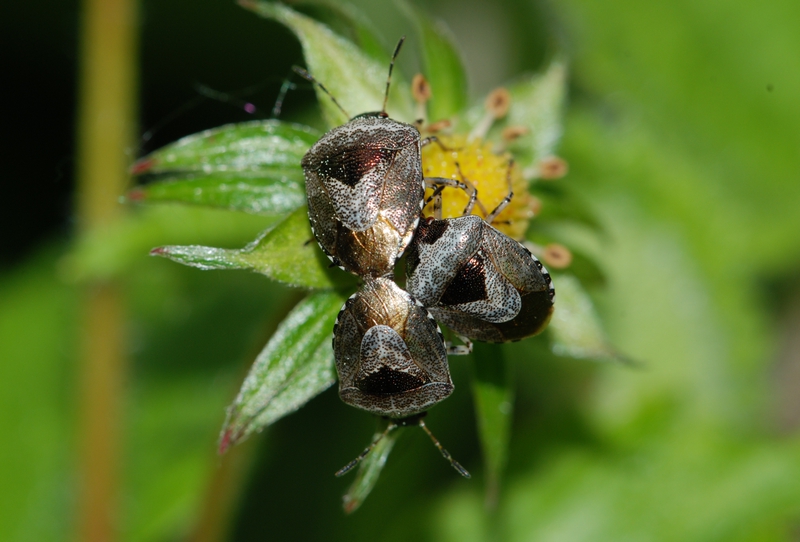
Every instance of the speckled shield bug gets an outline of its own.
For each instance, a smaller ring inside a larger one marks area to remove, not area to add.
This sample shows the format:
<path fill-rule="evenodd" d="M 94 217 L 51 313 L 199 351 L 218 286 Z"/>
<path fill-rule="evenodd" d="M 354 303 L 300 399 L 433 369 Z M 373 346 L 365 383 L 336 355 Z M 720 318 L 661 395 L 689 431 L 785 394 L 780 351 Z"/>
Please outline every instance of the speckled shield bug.
<path fill-rule="evenodd" d="M 402 38 L 395 49 L 390 68 L 382 111 L 358 115 L 347 123 L 328 132 L 310 149 L 301 162 L 305 174 L 310 220 L 314 234 L 323 250 L 335 264 L 360 276 L 383 276 L 389 274 L 409 243 L 418 222 L 425 187 L 421 167 L 421 141 L 419 131 L 413 126 L 388 118 L 386 106 L 394 61 L 403 42 Z M 301 74 L 327 92 L 322 85 L 302 70 L 296 70 Z"/>
<path fill-rule="evenodd" d="M 449 396 L 453 390 L 444 341 L 438 326 L 425 308 L 388 278 L 368 279 L 360 291 L 350 297 L 338 315 L 334 329 L 333 348 L 339 380 L 339 394 L 345 403 L 379 415 L 395 418 L 402 418 L 422 412 Z"/>
<path fill-rule="evenodd" d="M 545 328 L 552 314 L 555 292 L 549 273 L 526 247 L 492 227 L 490 223 L 511 199 L 513 192 L 509 191 L 509 196 L 484 219 L 472 215 L 449 219 L 429 218 L 420 223 L 407 255 L 407 290 L 426 306 L 434 317 L 457 333 L 471 339 L 490 342 L 514 341 L 537 334 Z"/>
<path fill-rule="evenodd" d="M 422 419 L 426 410 L 450 396 L 454 388 L 450 375 L 444 340 L 438 326 L 425 308 L 388 278 L 367 278 L 362 289 L 348 299 L 337 317 L 334 329 L 333 347 L 337 372 L 339 377 L 339 395 L 344 402 L 356 407 L 392 419 L 384 435 L 396 427 L 407 425 L 418 425 L 426 431 L 441 452 L 462 475 L 470 476 L 444 449 L 427 429 Z M 357 458 L 336 474 L 344 474 L 364 458 L 375 445 L 376 441 Z"/>

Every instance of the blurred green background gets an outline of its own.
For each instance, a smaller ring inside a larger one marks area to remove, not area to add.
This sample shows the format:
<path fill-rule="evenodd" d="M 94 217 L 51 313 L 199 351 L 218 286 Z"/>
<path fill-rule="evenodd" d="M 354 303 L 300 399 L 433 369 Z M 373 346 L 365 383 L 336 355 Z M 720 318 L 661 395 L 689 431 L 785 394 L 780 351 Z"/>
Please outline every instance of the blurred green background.
<path fill-rule="evenodd" d="M 358 452 L 374 430 L 372 417 L 343 405 L 331 389 L 223 460 L 215 455 L 217 433 L 246 368 L 299 294 L 244 272 L 201 272 L 147 256 L 148 248 L 172 242 L 240 247 L 268 224 L 265 218 L 168 207 L 133 210 L 104 237 L 80 241 L 93 247 L 82 277 L 71 271 L 69 255 L 76 245 L 74 163 L 80 6 L 74 2 L 16 3 L 5 6 L 2 52 L 7 96 L 3 136 L 7 168 L 3 185 L 0 252 L 0 428 L 7 442 L 0 450 L 0 538 L 11 541 L 76 540 L 79 499 L 79 345 L 84 283 L 92 277 L 114 277 L 124 294 L 126 367 L 119 440 L 121 457 L 116 522 L 119 540 L 409 540 L 800 540 L 800 50 L 800 3 L 795 1 L 633 0 L 539 2 L 438 0 L 424 7 L 450 25 L 466 61 L 475 100 L 520 72 L 537 70 L 556 52 L 565 50 L 571 63 L 570 94 L 561 153 L 572 169 L 562 182 L 597 216 L 597 229 L 566 224 L 549 233 L 594 258 L 607 278 L 591 290 L 613 343 L 644 366 L 640 369 L 557 358 L 539 338 L 509 345 L 517 396 L 509 463 L 498 509 L 486 512 L 466 363 L 451 361 L 457 393 L 432 412 L 427 422 L 447 448 L 476 476 L 469 482 L 453 474 L 419 430 L 400 440 L 373 494 L 353 517 L 342 514 L 339 500 L 348 483 L 331 475 Z M 266 118 L 291 65 L 302 62 L 299 45 L 287 30 L 227 2 L 161 1 L 140 3 L 140 136 L 129 150 L 130 160 L 188 133 L 249 118 L 238 97 L 204 99 L 197 86 L 241 94 Z M 412 29 L 392 3 L 358 1 L 389 46 Z M 284 118 L 307 119 L 313 111 L 313 93 L 301 88 L 287 97 Z M 417 67 L 413 54 L 404 52 L 398 66 L 410 76 Z"/>

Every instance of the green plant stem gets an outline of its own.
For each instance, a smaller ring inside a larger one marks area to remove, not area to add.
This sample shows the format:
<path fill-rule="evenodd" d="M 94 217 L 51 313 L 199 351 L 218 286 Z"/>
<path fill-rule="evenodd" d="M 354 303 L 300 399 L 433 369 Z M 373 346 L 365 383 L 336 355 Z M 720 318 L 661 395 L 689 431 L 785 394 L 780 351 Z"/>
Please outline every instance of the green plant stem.
<path fill-rule="evenodd" d="M 125 187 L 130 159 L 126 154 L 132 140 L 136 99 L 137 30 L 137 12 L 135 0 L 85 0 L 83 7 L 78 133 L 77 184 L 77 216 L 81 235 L 110 225 L 121 215 L 118 200 Z M 112 281 L 88 284 L 84 286 L 80 346 L 81 365 L 79 371 L 79 493 L 76 538 L 82 541 L 110 541 L 118 538 L 119 468 L 125 368 L 124 331 L 125 312 L 120 285 Z"/>

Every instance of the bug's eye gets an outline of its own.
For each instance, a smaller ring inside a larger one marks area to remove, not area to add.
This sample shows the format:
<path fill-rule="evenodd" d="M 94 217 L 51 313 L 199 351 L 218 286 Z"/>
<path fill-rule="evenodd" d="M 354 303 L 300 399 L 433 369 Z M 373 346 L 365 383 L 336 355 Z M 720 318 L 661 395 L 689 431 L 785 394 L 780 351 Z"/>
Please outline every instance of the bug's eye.
<path fill-rule="evenodd" d="M 351 120 L 362 118 L 389 118 L 388 112 L 380 111 L 370 112 L 360 114 L 355 116 Z"/>

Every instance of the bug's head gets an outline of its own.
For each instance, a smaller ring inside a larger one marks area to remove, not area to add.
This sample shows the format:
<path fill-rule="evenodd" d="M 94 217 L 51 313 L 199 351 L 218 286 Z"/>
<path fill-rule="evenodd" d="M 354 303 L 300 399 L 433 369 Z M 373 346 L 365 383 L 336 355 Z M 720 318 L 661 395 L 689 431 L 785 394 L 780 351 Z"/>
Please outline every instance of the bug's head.
<path fill-rule="evenodd" d="M 389 118 L 388 112 L 384 111 L 377 111 L 375 112 L 368 112 L 357 115 L 350 120 L 362 118 Z"/>

